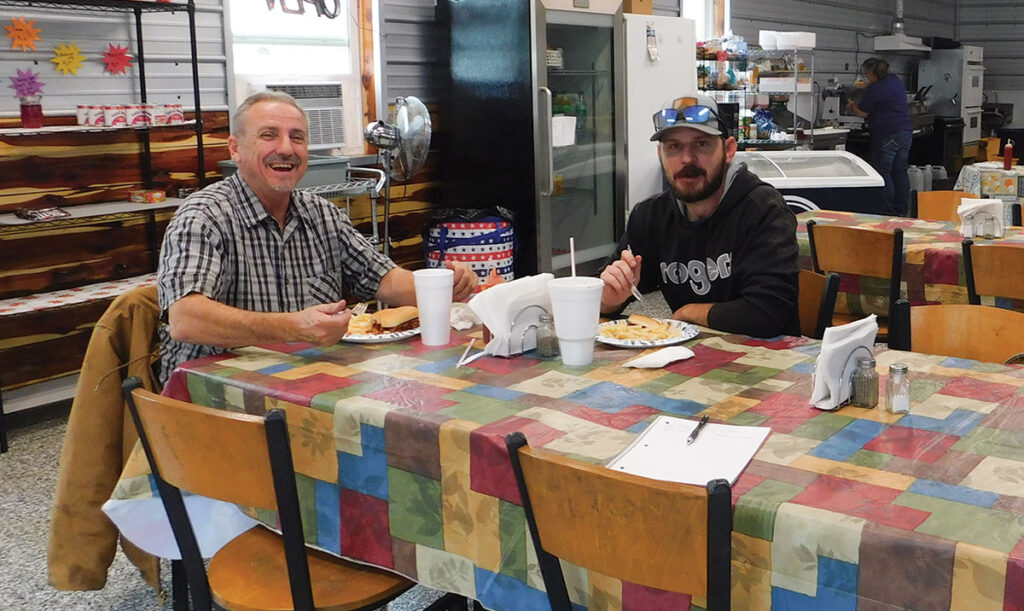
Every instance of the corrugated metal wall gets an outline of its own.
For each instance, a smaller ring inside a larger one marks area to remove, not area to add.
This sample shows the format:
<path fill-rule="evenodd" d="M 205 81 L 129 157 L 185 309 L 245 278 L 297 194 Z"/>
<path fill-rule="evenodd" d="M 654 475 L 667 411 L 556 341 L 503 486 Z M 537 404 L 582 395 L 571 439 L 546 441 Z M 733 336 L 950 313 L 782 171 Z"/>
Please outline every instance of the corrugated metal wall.
<path fill-rule="evenodd" d="M 959 0 L 958 38 L 965 44 L 984 46 L 985 90 L 1024 90 L 1024 30 L 1020 27 L 1024 20 L 1024 4 L 1012 1 Z"/>
<path fill-rule="evenodd" d="M 837 0 L 732 0 L 732 30 L 750 41 L 757 42 L 759 30 L 808 31 L 818 34 L 814 57 L 815 81 L 821 85 L 834 77 L 845 83 L 851 83 L 856 77 L 859 63 L 874 55 L 884 57 L 909 88 L 916 86 L 916 64 L 921 55 L 909 55 L 894 53 L 873 53 L 873 36 L 891 33 L 896 4 L 895 0 L 864 0 L 854 3 Z M 954 37 L 958 0 L 906 0 L 904 7 L 905 30 L 908 35 Z"/>
<path fill-rule="evenodd" d="M 385 67 L 385 101 L 390 104 L 396 96 L 415 95 L 429 104 L 441 101 L 447 81 L 448 63 L 443 42 L 446 32 L 435 22 L 434 9 L 434 0 L 381 0 L 382 22 L 382 61 Z M 679 15 L 679 0 L 654 0 L 654 14 L 667 15 Z"/>
<path fill-rule="evenodd" d="M 103 54 L 111 43 L 130 46 L 132 56 L 137 53 L 135 19 L 131 12 L 97 12 L 80 10 L 17 9 L 0 6 L 0 22 L 10 26 L 12 18 L 21 17 L 34 21 L 34 27 L 41 30 L 35 50 L 12 49 L 8 39 L 0 47 L 0 74 L 3 78 L 0 97 L 0 116 L 18 115 L 18 102 L 9 88 L 11 78 L 20 69 L 36 72 L 43 83 L 43 107 L 46 114 L 71 114 L 77 104 L 122 104 L 138 101 L 137 61 L 124 75 L 113 75 L 104 71 Z M 142 13 L 148 98 L 153 103 L 182 103 L 187 111 L 193 109 L 191 67 L 187 13 Z M 204 110 L 227 109 L 223 13 L 220 0 L 196 0 L 196 32 L 202 105 Z M 86 58 L 76 74 L 63 74 L 55 70 L 53 50 L 62 43 L 75 44 Z"/>
<path fill-rule="evenodd" d="M 958 38 L 965 44 L 984 46 L 984 95 L 987 102 L 1010 103 L 1014 105 L 1013 119 L 1008 125 L 1015 128 L 1024 128 L 1024 32 L 1019 25 L 1024 22 L 1024 5 L 1018 1 L 959 0 Z"/>

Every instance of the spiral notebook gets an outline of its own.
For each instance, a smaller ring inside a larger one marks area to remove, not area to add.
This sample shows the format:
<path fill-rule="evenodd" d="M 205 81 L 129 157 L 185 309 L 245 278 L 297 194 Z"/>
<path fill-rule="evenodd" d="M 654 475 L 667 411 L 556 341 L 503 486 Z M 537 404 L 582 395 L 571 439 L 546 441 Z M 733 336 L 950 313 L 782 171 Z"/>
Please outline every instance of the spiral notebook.
<path fill-rule="evenodd" d="M 734 484 L 768 436 L 770 428 L 707 423 L 694 442 L 688 445 L 687 438 L 699 421 L 663 416 L 659 416 L 621 453 L 607 464 L 608 468 L 649 478 L 703 486 L 712 480 L 722 478 Z"/>

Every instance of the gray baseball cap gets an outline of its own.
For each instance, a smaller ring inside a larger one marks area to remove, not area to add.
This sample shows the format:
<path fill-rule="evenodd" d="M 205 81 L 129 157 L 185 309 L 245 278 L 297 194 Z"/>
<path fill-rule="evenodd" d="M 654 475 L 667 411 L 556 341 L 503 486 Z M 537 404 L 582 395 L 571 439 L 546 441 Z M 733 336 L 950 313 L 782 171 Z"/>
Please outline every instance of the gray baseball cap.
<path fill-rule="evenodd" d="M 655 132 L 649 140 L 654 141 L 660 141 L 666 132 L 676 128 L 685 127 L 697 130 L 709 134 L 721 136 L 726 135 L 726 129 L 718 113 L 717 103 L 710 97 L 699 94 L 687 94 L 666 103 L 653 116 L 655 127 Z"/>

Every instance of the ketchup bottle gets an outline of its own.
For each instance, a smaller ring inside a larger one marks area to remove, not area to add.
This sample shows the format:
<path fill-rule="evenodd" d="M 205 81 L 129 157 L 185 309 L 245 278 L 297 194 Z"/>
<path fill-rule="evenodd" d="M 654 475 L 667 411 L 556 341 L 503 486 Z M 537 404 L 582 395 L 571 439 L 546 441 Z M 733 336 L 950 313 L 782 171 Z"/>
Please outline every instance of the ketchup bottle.
<path fill-rule="evenodd" d="M 1013 142 L 1011 139 L 1007 139 L 1007 141 L 1004 147 L 1003 156 L 1003 170 L 1010 170 L 1012 166 L 1013 162 Z"/>

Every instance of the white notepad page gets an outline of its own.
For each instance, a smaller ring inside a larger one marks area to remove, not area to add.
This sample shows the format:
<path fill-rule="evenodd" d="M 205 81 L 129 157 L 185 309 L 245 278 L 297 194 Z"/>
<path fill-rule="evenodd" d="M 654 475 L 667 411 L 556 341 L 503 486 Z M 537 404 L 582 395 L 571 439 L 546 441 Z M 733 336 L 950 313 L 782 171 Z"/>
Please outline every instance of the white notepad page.
<path fill-rule="evenodd" d="M 663 416 L 659 416 L 633 443 L 607 465 L 608 468 L 654 479 L 704 486 L 711 480 L 721 478 L 733 485 L 770 433 L 770 428 L 726 425 L 709 423 L 702 429 L 694 443 L 687 445 L 686 440 L 699 421 Z"/>

